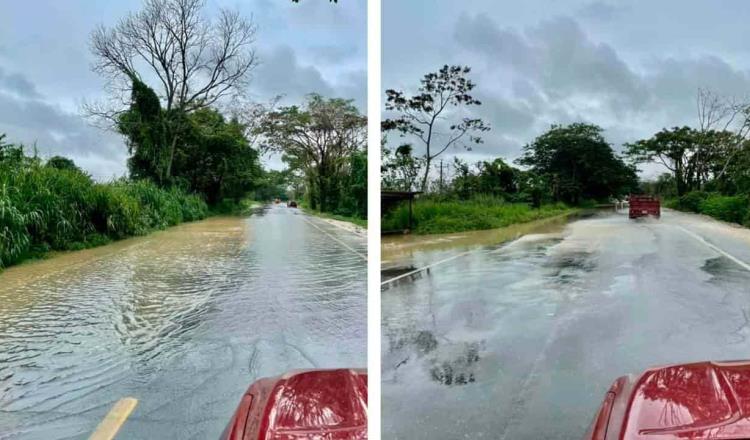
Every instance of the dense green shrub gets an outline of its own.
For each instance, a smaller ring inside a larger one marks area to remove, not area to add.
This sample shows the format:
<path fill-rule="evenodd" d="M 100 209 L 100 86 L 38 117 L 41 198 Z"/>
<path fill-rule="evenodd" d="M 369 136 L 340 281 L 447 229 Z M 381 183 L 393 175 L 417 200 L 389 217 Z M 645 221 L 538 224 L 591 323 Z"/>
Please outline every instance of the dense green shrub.
<path fill-rule="evenodd" d="M 717 194 L 711 194 L 704 199 L 700 205 L 700 212 L 710 216 L 724 221 L 736 223 L 742 223 L 748 217 L 748 197 L 744 195 L 736 196 L 725 196 Z"/>
<path fill-rule="evenodd" d="M 64 250 L 79 249 L 134 235 L 139 235 L 182 222 L 205 218 L 209 208 L 200 197 L 188 194 L 178 189 L 161 189 L 149 181 L 136 181 L 120 180 L 108 183 L 97 183 L 75 167 L 47 166 L 38 159 L 17 154 L 8 154 L 17 150 L 6 148 L 0 153 L 0 269 L 30 256 L 52 250 Z"/>
<path fill-rule="evenodd" d="M 692 191 L 678 198 L 677 206 L 681 210 L 699 213 L 701 210 L 701 204 L 710 194 L 702 191 Z"/>

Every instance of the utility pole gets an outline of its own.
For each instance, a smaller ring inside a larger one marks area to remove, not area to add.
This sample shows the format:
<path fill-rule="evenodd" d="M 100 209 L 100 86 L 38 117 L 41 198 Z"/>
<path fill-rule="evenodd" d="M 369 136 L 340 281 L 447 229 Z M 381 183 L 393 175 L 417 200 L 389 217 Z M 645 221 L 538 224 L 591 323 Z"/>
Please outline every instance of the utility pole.
<path fill-rule="evenodd" d="M 440 165 L 439 184 L 439 190 L 441 194 L 444 192 L 443 179 L 443 159 L 440 160 Z"/>

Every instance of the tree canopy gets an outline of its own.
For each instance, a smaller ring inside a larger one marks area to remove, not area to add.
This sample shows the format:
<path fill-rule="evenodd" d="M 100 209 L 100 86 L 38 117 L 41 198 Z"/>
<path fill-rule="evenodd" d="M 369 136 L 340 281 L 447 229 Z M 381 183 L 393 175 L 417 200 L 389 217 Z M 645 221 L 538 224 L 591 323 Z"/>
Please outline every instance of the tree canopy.
<path fill-rule="evenodd" d="M 78 172 L 83 174 L 83 171 L 75 164 L 73 160 L 62 156 L 57 155 L 49 158 L 45 165 L 48 167 L 54 168 L 60 170 L 65 170 Z"/>
<path fill-rule="evenodd" d="M 327 211 L 335 210 L 341 201 L 342 176 L 349 174 L 353 166 L 352 155 L 366 148 L 366 131 L 367 119 L 357 109 L 350 100 L 335 98 L 326 98 L 312 93 L 303 107 L 295 106 L 284 107 L 268 113 L 256 130 L 263 136 L 261 142 L 265 149 L 281 153 L 283 159 L 291 168 L 302 170 L 308 185 L 309 198 L 312 208 Z"/>
<path fill-rule="evenodd" d="M 584 199 L 601 199 L 629 192 L 637 187 L 637 177 L 634 168 L 628 165 L 617 155 L 603 137 L 601 128 L 595 125 L 582 123 L 576 123 L 566 126 L 556 125 L 524 147 L 524 154 L 517 162 L 521 165 L 528 166 L 536 175 L 548 180 L 554 198 L 568 203 L 577 204 Z"/>
<path fill-rule="evenodd" d="M 628 156 L 636 163 L 656 161 L 664 166 L 673 173 L 676 186 L 677 195 L 680 196 L 692 190 L 701 188 L 706 182 L 715 177 L 722 177 L 730 164 L 726 159 L 729 155 L 736 156 L 736 147 L 739 143 L 736 134 L 725 130 L 701 130 L 683 126 L 670 129 L 663 129 L 650 138 L 637 141 L 626 145 Z"/>

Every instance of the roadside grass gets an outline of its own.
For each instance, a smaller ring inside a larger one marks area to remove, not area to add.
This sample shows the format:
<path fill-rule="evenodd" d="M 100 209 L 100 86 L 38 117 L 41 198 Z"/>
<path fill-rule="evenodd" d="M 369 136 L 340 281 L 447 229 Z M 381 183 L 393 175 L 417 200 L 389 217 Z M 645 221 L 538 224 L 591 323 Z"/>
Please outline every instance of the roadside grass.
<path fill-rule="evenodd" d="M 515 224 L 546 218 L 574 211 L 575 210 L 561 203 L 544 205 L 539 208 L 533 208 L 524 203 L 509 203 L 500 198 L 488 196 L 479 196 L 469 200 L 448 200 L 418 199 L 413 205 L 413 232 L 417 234 L 436 234 L 500 228 Z M 409 204 L 403 204 L 388 213 L 380 222 L 383 231 L 408 229 Z"/>
<path fill-rule="evenodd" d="M 362 219 L 357 217 L 347 216 L 318 211 L 303 206 L 304 211 L 308 213 L 319 217 L 342 221 L 351 223 L 366 229 L 367 227 L 367 219 Z"/>
<path fill-rule="evenodd" d="M 210 213 L 203 199 L 175 188 L 163 189 L 147 181 L 118 180 L 107 183 L 95 183 L 88 175 L 76 170 L 64 170 L 45 166 L 33 159 L 23 158 L 17 160 L 0 162 L 0 269 L 29 259 L 42 258 L 52 251 L 77 250 L 102 245 L 118 239 L 145 234 L 184 222 L 203 219 Z"/>

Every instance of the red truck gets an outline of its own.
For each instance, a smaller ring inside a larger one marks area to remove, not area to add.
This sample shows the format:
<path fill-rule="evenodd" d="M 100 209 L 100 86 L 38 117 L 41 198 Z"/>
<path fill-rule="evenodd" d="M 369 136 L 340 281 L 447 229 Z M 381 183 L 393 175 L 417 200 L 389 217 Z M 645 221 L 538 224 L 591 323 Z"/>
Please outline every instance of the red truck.
<path fill-rule="evenodd" d="M 367 372 L 363 369 L 336 369 L 332 370 L 301 370 L 275 377 L 259 379 L 251 385 L 243 396 L 237 409 L 222 436 L 221 440 L 282 440 L 301 439 L 356 440 L 367 438 Z"/>
<path fill-rule="evenodd" d="M 652 216 L 658 218 L 660 217 L 660 202 L 658 198 L 647 195 L 629 195 L 629 218 L 634 219 L 646 216 Z"/>
<path fill-rule="evenodd" d="M 726 362 L 704 362 L 673 365 L 649 369 L 639 376 L 623 376 L 616 380 L 609 390 L 584 440 L 729 440 L 750 439 L 750 361 L 730 361 Z"/>

